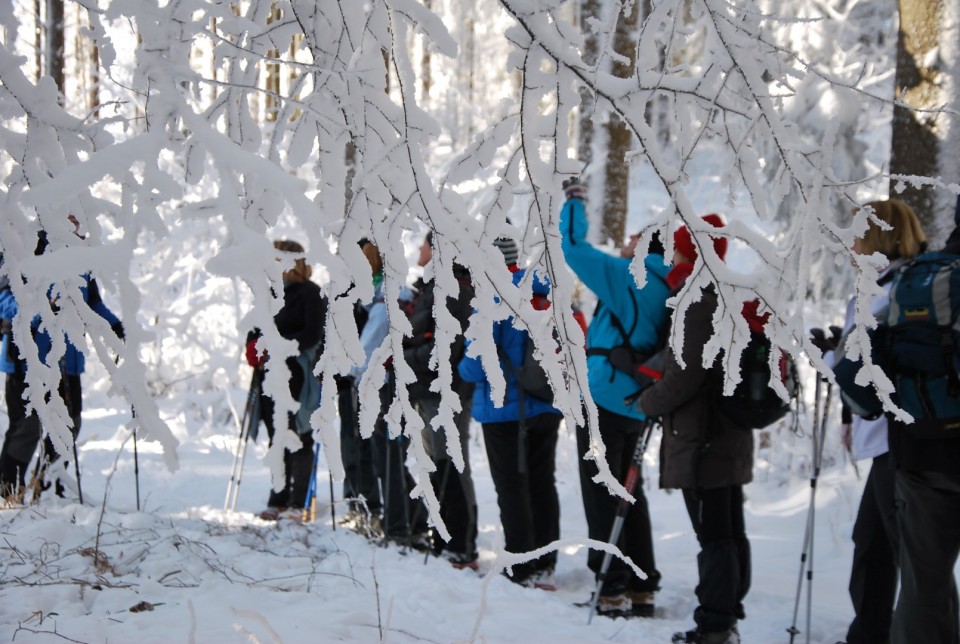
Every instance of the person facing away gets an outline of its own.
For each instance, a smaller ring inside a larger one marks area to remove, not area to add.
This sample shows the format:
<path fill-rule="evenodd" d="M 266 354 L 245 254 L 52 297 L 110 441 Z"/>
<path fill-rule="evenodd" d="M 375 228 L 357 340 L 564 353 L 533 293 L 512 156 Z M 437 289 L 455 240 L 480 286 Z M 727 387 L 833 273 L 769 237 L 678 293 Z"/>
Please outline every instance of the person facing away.
<path fill-rule="evenodd" d="M 562 416 L 550 403 L 525 393 L 520 387 L 514 369 L 523 364 L 527 342 L 532 342 L 527 333 L 514 326 L 512 318 L 494 323 L 492 331 L 506 385 L 505 396 L 502 405 L 493 402 L 490 382 L 479 357 L 466 355 L 457 367 L 463 379 L 474 384 L 472 415 L 481 425 L 491 475 L 494 484 L 507 553 L 525 553 L 547 545 L 560 538 L 559 503 L 555 480 L 555 460 L 558 431 Z M 557 559 L 557 551 L 552 551 L 531 560 L 512 566 L 511 580 L 521 585 L 549 590 L 555 589 L 554 572 Z M 513 277 L 513 284 L 519 284 L 525 272 L 517 266 L 518 252 L 516 243 L 510 238 L 502 237 L 495 240 Z M 534 305 L 545 308 L 548 304 L 549 284 L 539 279 L 533 279 Z"/>
<path fill-rule="evenodd" d="M 895 468 L 895 492 L 898 509 L 897 519 L 900 532 L 900 592 L 894 613 L 891 640 L 896 644 L 911 644 L 915 642 L 932 642 L 956 644 L 960 641 L 960 605 L 954 572 L 960 550 L 960 435 L 954 430 L 935 436 L 920 436 L 908 425 L 891 417 L 888 419 L 890 449 Z M 960 255 L 960 197 L 954 219 L 955 227 L 943 249 L 945 253 Z"/>
<path fill-rule="evenodd" d="M 694 611 L 695 628 L 685 633 L 682 641 L 715 644 L 740 642 L 736 622 L 744 618 L 743 601 L 750 587 L 751 573 L 749 544 L 745 531 L 743 507 L 743 486 L 752 480 L 753 450 L 753 433 L 736 425 L 717 410 L 717 388 L 721 385 L 717 369 L 703 367 L 703 350 L 712 333 L 712 317 L 719 303 L 716 288 L 712 284 L 703 290 L 701 299 L 689 305 L 684 319 L 683 368 L 673 350 L 668 347 L 663 378 L 643 391 L 638 400 L 640 410 L 650 416 L 661 417 L 663 428 L 660 459 L 660 487 L 680 490 L 700 546 L 698 557 L 699 578 L 696 593 L 699 604 Z M 683 226 L 674 235 L 673 267 L 666 276 L 673 293 L 678 293 L 695 269 L 698 249 L 689 230 Z M 718 258 L 723 260 L 727 249 L 726 237 L 710 235 L 709 239 Z M 720 215 L 710 214 L 702 219 L 718 230 L 725 225 Z M 706 235 L 697 238 L 698 245 L 706 241 Z"/>
<path fill-rule="evenodd" d="M 420 280 L 415 289 L 417 293 L 410 310 L 411 335 L 404 339 L 404 358 L 416 376 L 416 381 L 407 387 L 410 398 L 424 422 L 423 443 L 436 468 L 430 476 L 440 507 L 440 515 L 452 538 L 447 543 L 437 531 L 433 530 L 433 550 L 459 568 L 477 569 L 477 503 L 470 469 L 469 438 L 473 385 L 460 377 L 456 367 L 463 356 L 465 341 L 463 334 L 469 322 L 474 291 L 469 274 L 465 267 L 455 264 L 453 269 L 459 288 L 457 296 L 446 297 L 446 308 L 461 326 L 451 348 L 452 382 L 449 387 L 458 394 L 462 409 L 454 415 L 464 465 L 462 471 L 458 470 L 448 452 L 446 429 L 435 424 L 442 395 L 430 388 L 439 375 L 430 363 L 435 348 L 436 319 L 434 313 L 436 281 L 431 277 Z M 426 236 L 420 248 L 418 265 L 430 272 L 433 258 L 432 230 Z"/>
<path fill-rule="evenodd" d="M 338 412 L 340 420 L 341 459 L 344 467 L 343 498 L 349 502 L 348 511 L 341 523 L 365 536 L 375 536 L 381 534 L 380 521 L 382 506 L 379 484 L 375 471 L 372 439 L 361 437 L 358 415 L 359 411 L 356 382 L 349 374 L 335 376 L 338 393 Z M 363 333 L 369 309 L 356 299 L 353 307 L 355 323 L 359 334 Z M 351 297 L 352 285 L 347 292 L 337 297 Z"/>
<path fill-rule="evenodd" d="M 380 483 L 383 512 L 380 524 L 384 539 L 404 547 L 423 549 L 429 548 L 429 538 L 426 509 L 419 499 L 411 499 L 409 493 L 417 485 L 406 466 L 409 439 L 398 430 L 392 437 L 387 417 L 387 412 L 394 398 L 396 387 L 395 375 L 389 363 L 385 380 L 379 391 L 379 413 L 373 430 L 372 447 L 374 471 Z M 366 239 L 361 241 L 361 248 L 370 265 L 375 294 L 373 300 L 365 305 L 368 317 L 359 338 L 365 353 L 365 363 L 352 368 L 350 375 L 355 383 L 359 383 L 375 350 L 382 344 L 389 331 L 389 324 L 383 286 L 384 272 L 383 262 L 378 246 Z M 403 303 L 412 300 L 414 294 L 405 286 L 400 296 Z"/>
<path fill-rule="evenodd" d="M 288 412 L 287 427 L 299 437 L 300 445 L 296 450 L 285 449 L 283 457 L 284 470 L 283 485 L 278 489 L 271 488 L 266 509 L 258 515 L 265 520 L 276 520 L 280 518 L 301 519 L 312 472 L 314 440 L 309 419 L 319 402 L 319 385 L 312 371 L 323 348 L 326 302 L 319 286 L 310 279 L 312 270 L 303 256 L 304 248 L 299 242 L 288 240 L 276 240 L 273 245 L 287 264 L 282 274 L 283 286 L 283 305 L 274 318 L 277 331 L 283 338 L 297 342 L 298 355 L 287 357 L 285 361 L 286 371 L 278 369 L 277 373 L 287 376 L 290 394 L 300 405 L 296 412 Z M 248 363 L 258 370 L 261 385 L 268 370 L 275 367 L 269 361 L 269 355 L 258 346 L 262 333 L 260 329 L 255 329 L 248 334 L 246 355 Z M 259 419 L 265 423 L 271 447 L 276 433 L 274 414 L 275 404 L 274 399 L 265 394 L 262 385 L 259 390 Z M 256 440 L 257 423 L 250 437 Z"/>
<path fill-rule="evenodd" d="M 854 618 L 849 627 L 846 638 L 846 644 L 881 644 L 889 642 L 899 576 L 898 556 L 899 538 L 895 492 L 895 475 L 888 447 L 888 422 L 884 416 L 868 419 L 845 410 L 841 426 L 843 441 L 855 460 L 872 459 L 853 529 L 854 550 L 849 585 L 849 592 L 854 610 Z M 878 317 L 889 305 L 890 282 L 896 270 L 925 250 L 926 238 L 918 218 L 910 207 L 895 198 L 867 203 L 878 219 L 890 227 L 886 230 L 871 220 L 864 235 L 854 241 L 853 252 L 865 255 L 881 252 L 890 262 L 881 273 L 878 282 L 884 289 L 884 296 L 872 299 L 871 310 Z M 857 302 L 855 296 L 849 300 L 840 342 L 853 330 Z"/>
<path fill-rule="evenodd" d="M 28 340 L 36 344 L 40 360 L 45 363 L 54 341 L 47 331 L 41 328 L 39 315 L 31 320 L 31 338 L 14 338 L 13 321 L 18 314 L 18 305 L 8 283 L 0 292 L 0 325 L 3 335 L 0 350 L 0 371 L 6 374 L 5 395 L 9 419 L 9 425 L 0 454 L 0 487 L 4 498 L 14 502 L 23 502 L 26 484 L 25 474 L 42 434 L 46 434 L 35 472 L 34 499 L 49 485 L 44 481 L 47 473 L 54 473 L 56 495 L 64 496 L 64 483 L 70 479 L 66 474 L 69 464 L 67 459 L 61 460 L 48 431 L 43 430 L 36 410 L 27 414 L 26 385 L 27 362 L 20 356 L 19 345 Z M 71 419 L 70 430 L 75 444 L 80 431 L 82 410 L 82 375 L 85 370 L 85 356 L 73 339 L 65 335 L 65 352 L 60 361 L 61 380 L 58 388 Z M 126 337 L 121 321 L 102 300 L 97 282 L 89 273 L 84 273 L 80 291 L 84 302 L 110 325 L 112 331 L 122 340 Z M 42 255 L 48 247 L 47 232 L 42 229 L 39 233 L 34 255 Z M 47 292 L 53 312 L 58 312 L 56 288 L 52 287 Z M 74 227 L 73 233 L 82 239 L 79 233 L 79 222 L 72 214 L 67 217 Z M 59 461 L 56 472 L 51 472 L 51 466 Z"/>
<path fill-rule="evenodd" d="M 633 235 L 618 256 L 609 255 L 588 242 L 588 225 L 582 183 L 569 182 L 560 216 L 561 246 L 567 263 L 584 285 L 596 295 L 598 303 L 586 335 L 589 390 L 598 408 L 599 433 L 606 448 L 606 461 L 611 473 L 621 484 L 625 481 L 637 443 L 644 434 L 646 415 L 624 400 L 637 391 L 638 385 L 630 375 L 613 367 L 609 357 L 612 348 L 625 344 L 642 353 L 653 350 L 665 334 L 669 319 L 666 302 L 671 292 L 665 280 L 669 270 L 664 261 L 662 244 L 657 239 L 644 259 L 647 281 L 643 288 L 638 287 L 630 267 L 640 235 Z M 660 587 L 661 574 L 656 567 L 649 510 L 641 479 L 633 493 L 636 500 L 627 512 L 617 545 L 645 574 L 640 577 L 618 557 L 612 558 L 597 603 L 599 614 L 653 616 L 654 594 Z M 579 462 L 580 483 L 589 538 L 607 542 L 620 500 L 612 496 L 605 486 L 594 481 L 599 469 L 595 462 L 581 458 Z M 588 428 L 582 425 L 576 429 L 578 453 L 584 456 L 590 449 Z M 597 576 L 604 558 L 603 551 L 591 549 L 588 554 L 588 566 Z"/>

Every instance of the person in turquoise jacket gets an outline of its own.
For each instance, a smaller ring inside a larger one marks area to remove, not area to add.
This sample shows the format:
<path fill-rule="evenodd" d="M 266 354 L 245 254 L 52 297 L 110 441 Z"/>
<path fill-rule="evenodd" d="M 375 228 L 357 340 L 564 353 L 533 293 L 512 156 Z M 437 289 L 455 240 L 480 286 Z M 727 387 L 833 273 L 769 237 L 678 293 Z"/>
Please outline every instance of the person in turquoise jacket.
<path fill-rule="evenodd" d="M 552 404 L 522 391 L 510 365 L 523 365 L 527 342 L 531 341 L 526 332 L 515 327 L 511 318 L 494 324 L 493 337 L 500 354 L 500 366 L 507 386 L 502 406 L 493 403 L 490 383 L 479 358 L 467 355 L 459 363 L 458 370 L 464 381 L 475 383 L 472 412 L 474 419 L 481 424 L 491 475 L 494 483 L 507 553 L 525 553 L 547 545 L 559 538 L 559 502 L 555 481 L 555 455 L 561 414 Z M 554 573 L 558 554 L 554 551 L 512 567 L 511 580 L 521 585 L 549 590 L 555 589 Z M 498 238 L 495 242 L 502 252 L 515 285 L 523 278 L 524 271 L 517 266 L 518 250 L 512 238 Z M 547 308 L 548 304 L 549 284 L 535 278 L 533 286 L 534 308 Z"/>
<path fill-rule="evenodd" d="M 669 268 L 664 261 L 662 246 L 657 239 L 644 259 L 646 285 L 639 288 L 629 268 L 640 236 L 633 235 L 617 256 L 603 252 L 588 241 L 588 225 L 582 184 L 574 179 L 565 183 L 566 200 L 560 214 L 561 246 L 568 265 L 599 301 L 586 335 L 589 390 L 598 408 L 599 431 L 606 448 L 606 460 L 612 474 L 623 484 L 630 466 L 633 452 L 645 429 L 646 416 L 624 400 L 636 393 L 640 387 L 631 375 L 614 367 L 609 358 L 610 349 L 625 344 L 642 353 L 650 352 L 659 344 L 668 327 L 669 314 L 666 304 L 670 291 L 665 280 Z M 641 481 L 634 491 L 636 501 L 627 513 L 617 546 L 646 574 L 642 579 L 619 558 L 613 557 L 597 602 L 599 614 L 630 616 L 653 616 L 654 594 L 659 588 L 661 576 L 656 567 L 648 506 Z M 581 458 L 579 465 L 581 486 L 589 538 L 601 541 L 609 540 L 619 501 L 604 486 L 593 481 L 599 470 L 595 463 Z M 585 454 L 590 446 L 587 427 L 576 429 L 579 454 Z M 597 575 L 602 564 L 603 552 L 591 549 L 588 554 L 588 566 Z"/>
<path fill-rule="evenodd" d="M 2 344 L 0 348 L 0 372 L 6 374 L 5 393 L 9 419 L 9 423 L 0 455 L 0 486 L 6 499 L 21 500 L 25 484 L 25 473 L 41 435 L 40 421 L 35 411 L 28 414 L 24 395 L 26 388 L 26 362 L 20 357 L 17 342 L 24 342 L 13 337 L 12 322 L 18 314 L 18 306 L 8 283 L 0 291 L 0 319 L 2 323 Z M 66 348 L 60 362 L 62 377 L 59 389 L 72 420 L 71 430 L 75 441 L 80 429 L 82 406 L 81 374 L 85 371 L 85 355 L 65 336 Z M 122 322 L 103 302 L 95 279 L 89 274 L 84 274 L 80 292 L 87 305 L 107 322 L 120 339 L 125 338 Z M 31 320 L 31 341 L 36 344 L 40 360 L 45 363 L 52 346 L 50 334 L 40 328 L 40 315 Z M 49 436 L 44 439 L 42 455 L 48 466 L 60 459 Z M 40 256 L 48 246 L 45 231 L 40 231 L 35 254 Z M 56 490 L 57 496 L 63 496 L 64 489 L 58 476 Z M 56 306 L 52 289 L 47 293 L 55 310 Z M 63 468 L 69 464 L 64 460 Z"/>

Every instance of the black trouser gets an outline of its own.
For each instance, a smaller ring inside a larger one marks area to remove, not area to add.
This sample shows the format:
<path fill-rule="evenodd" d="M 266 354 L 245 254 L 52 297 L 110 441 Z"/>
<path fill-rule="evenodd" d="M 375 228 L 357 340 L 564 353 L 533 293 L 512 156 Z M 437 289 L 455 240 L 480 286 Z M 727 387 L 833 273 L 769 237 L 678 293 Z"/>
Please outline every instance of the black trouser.
<path fill-rule="evenodd" d="M 26 386 L 25 373 L 7 374 L 5 382 L 5 393 L 9 422 L 0 456 L 0 485 L 4 497 L 13 495 L 26 485 L 26 472 L 40 437 L 40 427 L 39 420 L 35 412 L 28 416 L 26 412 L 26 404 L 23 398 Z"/>
<path fill-rule="evenodd" d="M 356 395 L 356 389 L 352 378 L 337 378 L 338 394 L 338 408 L 341 424 L 340 432 L 341 454 L 345 475 L 343 486 L 343 498 L 348 499 L 358 499 L 362 496 L 365 502 L 365 506 L 373 515 L 379 515 L 381 511 L 381 496 L 374 465 L 373 440 L 360 437 L 360 433 Z M 364 507 L 360 502 L 351 501 L 350 509 L 358 510 Z"/>
<path fill-rule="evenodd" d="M 271 488 L 268 500 L 268 506 L 279 508 L 292 508 L 303 509 L 312 473 L 314 441 L 311 434 L 297 434 L 301 442 L 301 447 L 294 451 L 284 450 L 284 485 L 279 491 Z M 272 398 L 261 395 L 260 402 L 261 417 L 267 429 L 270 445 L 272 445 L 275 432 L 273 415 L 275 406 Z M 296 433 L 295 415 L 288 412 L 288 427 Z"/>
<path fill-rule="evenodd" d="M 407 449 L 410 439 L 402 435 L 390 438 L 386 413 L 393 399 L 395 384 L 391 375 L 388 382 L 380 390 L 380 412 L 374 428 L 373 441 L 373 450 L 375 469 L 383 490 L 384 508 L 382 526 L 385 536 L 398 538 L 427 532 L 427 512 L 420 499 L 410 499 L 410 492 L 417 484 L 406 468 Z"/>
<path fill-rule="evenodd" d="M 41 424 L 36 411 L 26 414 L 26 402 L 23 397 L 26 387 L 25 373 L 7 374 L 5 385 L 5 397 L 7 402 L 9 425 L 0 456 L 0 485 L 5 496 L 18 492 L 26 483 L 26 472 L 41 437 Z M 80 430 L 82 406 L 82 390 L 80 375 L 65 375 L 60 384 L 60 394 L 72 419 L 71 433 L 75 442 Z M 60 455 L 54 447 L 53 440 L 48 436 L 44 439 L 41 458 L 46 460 L 48 465 L 58 460 Z M 63 496 L 63 487 L 58 478 L 56 485 L 56 491 L 59 496 Z M 65 469 L 70 461 L 66 460 L 62 464 Z"/>
<path fill-rule="evenodd" d="M 648 503 L 644 493 L 642 477 L 638 482 L 633 494 L 636 499 L 627 512 L 616 546 L 644 572 L 646 578 L 642 579 L 625 563 L 617 557 L 613 557 L 601 591 L 601 595 L 615 595 L 626 591 L 651 592 L 659 589 L 661 576 L 656 567 Z M 579 477 L 589 538 L 607 543 L 620 503 L 619 497 L 614 497 L 605 486 L 592 480 L 599 472 L 596 462 L 582 459 L 589 448 L 589 436 L 586 427 L 576 427 L 579 462 Z M 625 482 L 635 448 L 645 429 L 645 422 L 616 414 L 598 406 L 599 431 L 606 449 L 606 461 L 612 474 L 621 485 Z M 604 551 L 590 549 L 588 555 L 588 566 L 596 575 L 600 571 L 604 557 Z"/>
<path fill-rule="evenodd" d="M 855 616 L 849 628 L 846 640 L 848 644 L 883 644 L 890 641 L 890 632 L 899 574 L 898 562 L 899 530 L 896 519 L 895 474 L 889 453 L 874 458 L 864 489 L 853 531 L 854 550 L 849 589 Z"/>
<path fill-rule="evenodd" d="M 526 419 L 526 438 L 524 447 L 525 472 L 519 469 L 520 450 L 518 422 L 484 423 L 482 427 L 491 476 L 494 482 L 507 551 L 511 553 L 524 553 L 547 545 L 559 538 L 559 502 L 555 481 L 555 457 L 559 426 L 562 416 L 555 414 L 542 414 Z M 555 567 L 557 554 L 555 550 L 523 564 L 513 566 L 513 578 L 519 582 L 534 573 Z"/>
<path fill-rule="evenodd" d="M 698 555 L 699 582 L 696 591 L 699 603 L 694 613 L 695 622 L 704 632 L 720 632 L 729 629 L 744 617 L 742 602 L 750 587 L 751 579 L 750 547 L 745 532 L 743 509 L 743 493 L 741 485 L 706 489 L 683 489 L 684 500 L 701 549 Z"/>
<path fill-rule="evenodd" d="M 430 475 L 431 483 L 440 505 L 440 515 L 451 537 L 450 542 L 445 542 L 437 531 L 433 531 L 434 551 L 439 552 L 445 549 L 470 559 L 476 557 L 477 519 L 477 502 L 471 474 L 469 451 L 469 427 L 472 405 L 472 396 L 463 393 L 460 397 L 461 410 L 454 418 L 459 434 L 459 443 L 463 459 L 463 470 L 459 471 L 448 453 L 446 435 L 442 429 L 435 430 L 430 424 L 439 410 L 440 397 L 425 397 L 417 400 L 416 407 L 425 424 L 423 435 L 424 445 L 436 468 Z"/>
<path fill-rule="evenodd" d="M 895 484 L 900 532 L 901 589 L 893 620 L 892 641 L 898 644 L 924 643 L 953 644 L 960 642 L 960 617 L 958 613 L 958 597 L 954 571 L 960 551 L 960 474 L 935 472 L 908 472 L 897 470 Z"/>

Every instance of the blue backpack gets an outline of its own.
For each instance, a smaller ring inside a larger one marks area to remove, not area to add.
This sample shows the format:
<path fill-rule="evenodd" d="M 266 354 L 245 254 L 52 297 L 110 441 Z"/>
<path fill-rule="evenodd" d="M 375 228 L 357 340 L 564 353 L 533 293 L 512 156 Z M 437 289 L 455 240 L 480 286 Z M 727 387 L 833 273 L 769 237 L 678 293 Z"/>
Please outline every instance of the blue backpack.
<path fill-rule="evenodd" d="M 914 417 L 914 422 L 906 427 L 919 438 L 960 437 L 960 326 L 960 256 L 941 252 L 923 253 L 896 271 L 893 277 L 890 293 L 890 303 L 885 322 L 876 332 L 874 348 L 878 362 L 895 386 L 894 403 Z"/>

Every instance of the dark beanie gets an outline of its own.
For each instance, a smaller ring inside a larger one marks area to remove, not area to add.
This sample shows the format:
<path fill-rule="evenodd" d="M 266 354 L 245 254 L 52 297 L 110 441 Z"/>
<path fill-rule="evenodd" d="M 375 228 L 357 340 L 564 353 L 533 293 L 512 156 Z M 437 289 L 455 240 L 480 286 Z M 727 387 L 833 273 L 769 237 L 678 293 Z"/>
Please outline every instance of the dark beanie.
<path fill-rule="evenodd" d="M 503 255 L 505 262 L 508 266 L 517 264 L 519 255 L 517 244 L 512 238 L 506 237 L 499 237 L 494 240 L 494 245 L 498 247 Z"/>
<path fill-rule="evenodd" d="M 698 255 L 691 234 L 685 225 L 677 230 L 674 235 L 674 249 L 679 252 L 693 262 L 697 259 Z M 722 260 L 725 258 L 728 242 L 725 237 L 717 237 L 711 236 L 714 250 L 718 257 Z M 703 220 L 716 228 L 724 228 L 724 222 L 720 215 L 711 213 L 703 217 Z"/>

